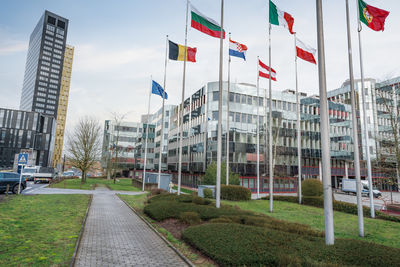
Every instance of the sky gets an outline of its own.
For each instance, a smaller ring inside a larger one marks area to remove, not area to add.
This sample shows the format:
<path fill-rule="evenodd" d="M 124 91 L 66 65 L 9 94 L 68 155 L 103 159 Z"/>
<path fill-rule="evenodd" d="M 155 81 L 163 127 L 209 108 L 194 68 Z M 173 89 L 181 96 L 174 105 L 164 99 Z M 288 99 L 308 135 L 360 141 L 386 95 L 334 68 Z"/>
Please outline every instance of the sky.
<path fill-rule="evenodd" d="M 112 113 L 127 114 L 126 119 L 130 121 L 139 121 L 141 115 L 146 113 L 151 78 L 163 84 L 166 37 L 179 44 L 184 44 L 186 5 L 186 0 L 151 0 L 145 1 L 129 0 L 73 0 L 65 1 L 43 0 L 2 0 L 0 12 L 0 107 L 18 109 L 19 105 L 30 35 L 43 12 L 47 10 L 69 19 L 67 43 L 75 47 L 67 121 L 67 132 L 82 117 L 87 115 L 97 118 L 101 124 L 112 117 Z M 232 39 L 248 46 L 247 61 L 233 57 L 231 65 L 231 81 L 256 84 L 257 56 L 268 64 L 268 0 L 225 0 L 224 19 L 224 29 L 232 34 Z M 396 0 L 369 0 L 368 4 L 390 11 L 383 32 L 375 32 L 364 26 L 361 33 L 365 76 L 380 80 L 400 76 L 400 34 L 400 2 Z M 328 90 L 339 88 L 349 76 L 345 7 L 345 0 L 323 1 L 325 45 Z M 208 82 L 219 80 L 219 40 L 191 28 L 189 23 L 188 34 L 188 46 L 197 48 L 196 63 L 187 62 L 186 98 Z M 272 66 L 277 72 L 277 82 L 273 82 L 273 90 L 295 89 L 294 40 L 286 28 L 272 26 Z M 295 18 L 294 27 L 298 38 L 312 47 L 317 48 L 315 0 L 274 0 L 278 8 L 291 14 Z M 166 89 L 169 95 L 168 104 L 178 104 L 181 100 L 183 61 L 168 61 Z M 318 67 L 299 59 L 298 64 L 299 90 L 310 95 L 318 94 Z M 358 49 L 356 0 L 350 0 L 351 28 L 355 79 L 360 77 L 359 53 Z M 220 0 L 191 0 L 192 4 L 200 11 L 215 20 L 220 22 Z M 224 80 L 227 80 L 228 44 L 227 38 L 224 42 Z M 151 101 L 151 113 L 161 108 L 161 97 L 153 95 Z M 261 87 L 268 87 L 267 80 L 261 80 Z"/>

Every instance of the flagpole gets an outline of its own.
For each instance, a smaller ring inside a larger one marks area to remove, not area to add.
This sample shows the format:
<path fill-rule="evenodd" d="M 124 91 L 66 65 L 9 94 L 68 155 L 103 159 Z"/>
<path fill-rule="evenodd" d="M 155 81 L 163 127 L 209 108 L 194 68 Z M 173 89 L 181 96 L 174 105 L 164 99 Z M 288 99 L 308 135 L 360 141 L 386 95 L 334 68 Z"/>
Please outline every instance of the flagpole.
<path fill-rule="evenodd" d="M 371 214 L 371 218 L 375 218 L 374 197 L 373 193 L 372 172 L 371 161 L 370 157 L 369 144 L 369 137 L 367 116 L 366 107 L 365 85 L 364 81 L 363 62 L 362 54 L 361 33 L 362 28 L 361 23 L 359 19 L 360 17 L 358 5 L 358 0 L 357 1 L 357 5 L 358 25 L 358 30 L 359 52 L 360 62 L 361 84 L 361 88 L 363 108 L 363 120 L 364 128 L 365 142 L 365 146 L 367 165 L 367 171 L 369 188 L 370 210 Z"/>
<path fill-rule="evenodd" d="M 322 170 L 322 177 L 324 193 L 324 207 L 325 229 L 325 241 L 326 245 L 334 245 L 334 235 L 333 212 L 331 178 L 330 145 L 329 129 L 328 106 L 326 84 L 326 74 L 325 57 L 324 40 L 323 23 L 322 4 L 322 0 L 316 0 L 317 31 L 318 47 L 318 58 L 319 80 L 320 106 L 320 122 L 321 138 Z"/>
<path fill-rule="evenodd" d="M 220 38 L 220 51 L 219 74 L 219 93 L 218 110 L 219 110 L 218 114 L 218 118 L 217 141 L 217 164 L 216 187 L 216 207 L 219 208 L 220 206 L 220 200 L 221 178 L 221 169 L 222 147 L 222 108 L 223 86 L 223 72 L 222 74 L 223 68 L 223 18 L 224 0 L 221 0 L 221 15 Z"/>
<path fill-rule="evenodd" d="M 270 203 L 269 212 L 273 213 L 273 162 L 272 143 L 273 141 L 272 138 L 272 89 L 271 74 L 272 76 L 271 69 L 272 71 L 271 62 L 271 23 L 269 23 L 269 191 Z"/>
<path fill-rule="evenodd" d="M 302 189 L 301 185 L 302 179 L 302 174 L 301 170 L 302 166 L 301 165 L 301 155 L 302 157 L 301 150 L 301 137 L 300 116 L 300 99 L 298 88 L 298 83 L 297 62 L 297 46 L 296 33 L 294 33 L 294 38 L 295 58 L 295 71 L 296 91 L 296 100 L 297 120 L 297 148 L 298 168 L 298 200 L 300 205 L 302 201 Z"/>
<path fill-rule="evenodd" d="M 181 112 L 179 115 L 180 117 L 181 115 L 179 135 L 180 133 L 179 140 L 179 152 L 178 173 L 178 190 L 177 194 L 180 195 L 181 191 L 181 186 L 182 166 L 182 156 L 183 136 L 183 123 L 184 123 L 183 119 L 185 91 L 186 66 L 187 48 L 187 41 L 188 21 L 188 14 L 189 0 L 187 0 L 186 13 L 186 17 L 185 38 L 185 42 L 184 63 L 183 72 L 182 93 L 182 104 Z"/>
<path fill-rule="evenodd" d="M 150 84 L 149 96 L 148 105 L 147 120 L 145 138 L 145 145 L 144 166 L 142 182 L 142 191 L 144 191 L 145 187 L 146 168 L 147 166 L 147 147 L 149 131 L 149 127 L 150 117 L 149 119 L 150 113 L 150 103 L 152 91 L 152 77 L 151 75 Z"/>
<path fill-rule="evenodd" d="M 364 232 L 363 211 L 361 195 L 361 188 L 360 165 L 359 147 L 358 134 L 358 128 L 356 104 L 355 98 L 354 77 L 353 71 L 352 52 L 350 30 L 349 11 L 349 7 L 348 0 L 346 0 L 346 9 L 347 29 L 348 49 L 349 65 L 350 83 L 351 95 L 352 117 L 353 144 L 354 156 L 354 167 L 356 179 L 357 204 L 358 212 L 358 218 L 359 236 L 364 238 Z"/>
<path fill-rule="evenodd" d="M 231 57 L 229 53 L 228 66 L 228 80 L 227 107 L 227 125 L 226 144 L 226 185 L 229 185 L 229 174 L 230 170 L 229 165 L 229 139 L 230 131 L 229 124 L 230 116 L 229 118 L 230 108 L 230 71 Z M 231 38 L 231 33 L 229 33 L 229 41 Z"/>
<path fill-rule="evenodd" d="M 261 198 L 260 197 L 260 165 L 259 167 L 260 159 L 260 147 L 259 142 L 260 144 L 259 135 L 259 103 L 257 103 L 257 121 L 256 125 L 257 125 L 256 133 L 257 137 L 256 135 L 257 157 L 256 169 L 257 177 L 257 199 Z M 257 101 L 259 101 L 259 56 L 257 56 Z"/>
<path fill-rule="evenodd" d="M 165 60 L 164 75 L 163 88 L 163 92 L 162 111 L 161 128 L 161 132 L 160 137 L 161 135 L 160 146 L 159 160 L 158 177 L 157 181 L 158 187 L 160 189 L 161 172 L 162 157 L 163 149 L 163 145 L 164 133 L 163 135 L 164 127 L 164 117 L 165 103 L 166 83 L 167 64 L 168 60 L 168 35 L 166 35 L 166 41 Z"/>

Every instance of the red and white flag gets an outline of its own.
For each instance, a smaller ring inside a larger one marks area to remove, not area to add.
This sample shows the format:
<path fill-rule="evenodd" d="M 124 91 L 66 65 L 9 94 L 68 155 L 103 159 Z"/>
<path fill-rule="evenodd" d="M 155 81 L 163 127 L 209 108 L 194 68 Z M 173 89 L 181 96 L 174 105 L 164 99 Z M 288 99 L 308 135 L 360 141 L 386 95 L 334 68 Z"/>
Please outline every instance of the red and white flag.
<path fill-rule="evenodd" d="M 302 59 L 311 63 L 316 64 L 316 59 L 315 55 L 317 50 L 307 45 L 302 42 L 297 38 L 296 39 L 296 49 L 297 57 L 298 57 Z"/>
<path fill-rule="evenodd" d="M 271 80 L 277 81 L 276 80 L 276 71 L 272 68 L 269 67 L 260 60 L 259 61 L 259 76 L 265 78 L 269 79 L 269 73 L 271 69 Z"/>

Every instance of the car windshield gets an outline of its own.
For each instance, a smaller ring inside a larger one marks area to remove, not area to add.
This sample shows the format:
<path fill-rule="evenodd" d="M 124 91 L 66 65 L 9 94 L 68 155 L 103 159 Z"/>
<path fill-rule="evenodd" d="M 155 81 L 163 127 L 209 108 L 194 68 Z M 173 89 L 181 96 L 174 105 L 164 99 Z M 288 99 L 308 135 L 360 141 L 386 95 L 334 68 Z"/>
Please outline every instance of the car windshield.
<path fill-rule="evenodd" d="M 24 168 L 23 173 L 35 173 L 35 169 L 25 169 Z"/>

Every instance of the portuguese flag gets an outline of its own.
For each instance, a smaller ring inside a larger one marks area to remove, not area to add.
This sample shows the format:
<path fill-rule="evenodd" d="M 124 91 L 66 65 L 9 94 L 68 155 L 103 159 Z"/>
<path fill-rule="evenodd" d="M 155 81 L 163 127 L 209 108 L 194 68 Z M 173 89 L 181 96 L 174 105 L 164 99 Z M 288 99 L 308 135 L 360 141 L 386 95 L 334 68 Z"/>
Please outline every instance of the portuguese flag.
<path fill-rule="evenodd" d="M 367 25 L 370 28 L 375 31 L 383 31 L 384 29 L 384 25 L 386 17 L 389 15 L 389 12 L 369 5 L 364 2 L 365 1 L 359 0 L 358 1 L 360 21 Z"/>
<path fill-rule="evenodd" d="M 174 60 L 180 61 L 184 61 L 185 48 L 186 48 L 187 52 L 186 53 L 186 61 L 195 62 L 196 62 L 196 58 L 195 58 L 197 50 L 197 48 L 186 47 L 184 45 L 180 45 L 175 43 L 171 41 L 169 41 L 169 59 Z"/>
<path fill-rule="evenodd" d="M 213 37 L 220 38 L 221 32 L 221 28 L 219 24 L 215 21 L 199 12 L 192 4 L 191 6 L 191 27 L 192 27 L 204 33 Z M 223 29 L 223 39 L 225 39 L 225 32 Z"/>

